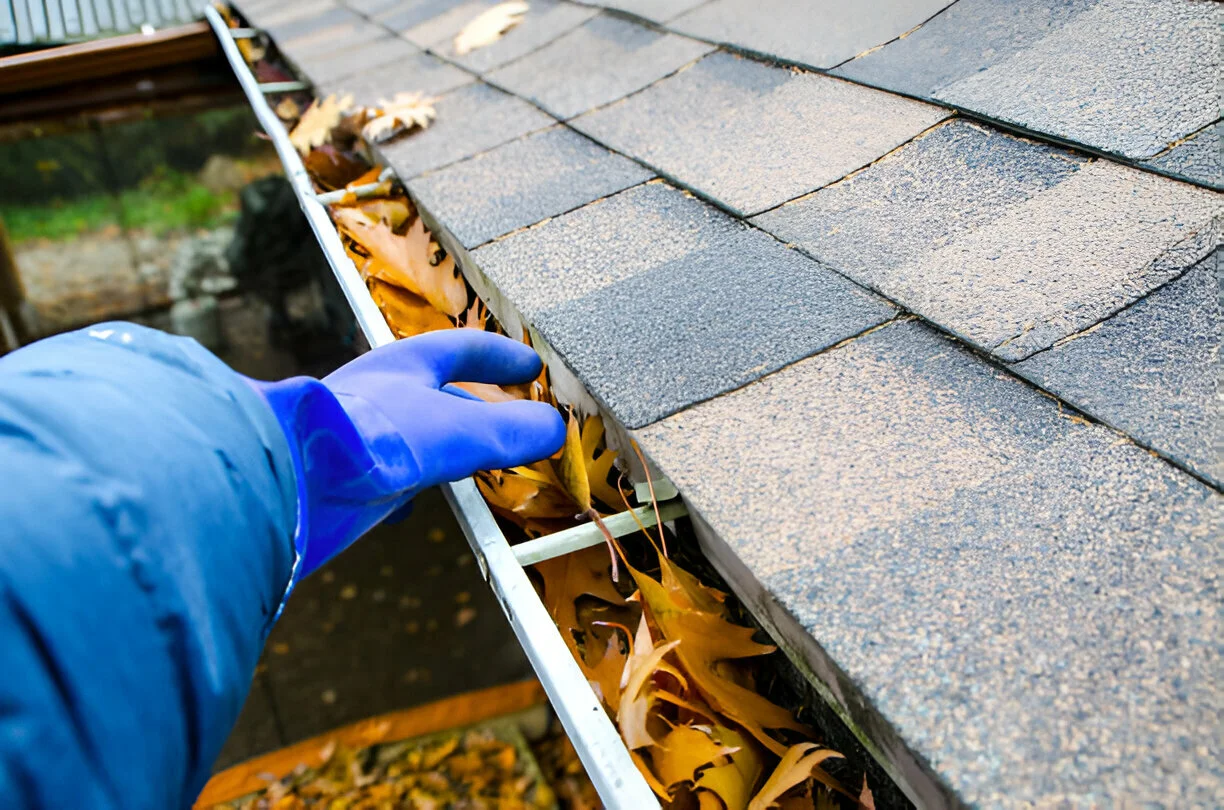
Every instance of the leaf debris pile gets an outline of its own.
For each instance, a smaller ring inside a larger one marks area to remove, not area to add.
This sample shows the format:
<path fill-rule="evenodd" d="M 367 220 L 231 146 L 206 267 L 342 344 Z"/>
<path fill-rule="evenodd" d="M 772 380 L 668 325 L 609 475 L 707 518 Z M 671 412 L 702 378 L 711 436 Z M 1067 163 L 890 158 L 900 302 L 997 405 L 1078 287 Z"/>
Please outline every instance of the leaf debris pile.
<path fill-rule="evenodd" d="M 384 810 L 395 807 L 416 810 L 443 810 L 447 808 L 467 808 L 485 810 L 548 810 L 556 805 L 554 794 L 525 763 L 515 746 L 486 729 L 444 735 L 424 742 L 410 741 L 381 745 L 358 751 L 330 742 L 320 753 L 321 765 L 312 769 L 301 763 L 287 778 L 272 782 L 260 793 L 218 806 L 214 810 Z"/>
<path fill-rule="evenodd" d="M 536 564 L 543 600 L 575 658 L 617 726 L 647 782 L 668 810 L 800 810 L 867 805 L 823 770 L 823 763 L 842 755 L 811 742 L 812 733 L 790 711 L 769 701 L 755 689 L 753 660 L 776 650 L 754 640 L 755 630 L 733 622 L 724 593 L 707 586 L 669 559 L 661 528 L 650 574 L 633 567 L 605 528 L 608 549 L 596 547 Z M 382 169 L 364 169 L 359 135 L 369 128 L 369 112 L 344 112 L 344 104 L 330 98 L 307 109 L 294 132 L 308 168 L 320 190 L 349 190 L 330 210 L 345 247 L 393 332 L 402 338 L 436 330 L 456 328 L 498 329 L 454 265 L 429 232 L 404 191 L 385 183 L 372 195 L 354 190 L 377 182 Z M 590 520 L 602 528 L 602 516 L 628 507 L 600 417 L 581 416 L 570 410 L 564 447 L 556 456 L 522 467 L 478 473 L 477 484 L 492 510 L 533 538 Z M 469 394 L 491 402 L 527 399 L 559 406 L 546 371 L 528 385 L 462 384 Z M 622 564 L 630 576 L 618 576 Z"/>
<path fill-rule="evenodd" d="M 561 807 L 567 810 L 601 810 L 602 805 L 591 781 L 585 771 L 571 742 L 564 732 L 559 722 L 554 720 L 549 732 L 541 739 L 531 744 L 532 750 L 544 778 L 552 788 Z"/>

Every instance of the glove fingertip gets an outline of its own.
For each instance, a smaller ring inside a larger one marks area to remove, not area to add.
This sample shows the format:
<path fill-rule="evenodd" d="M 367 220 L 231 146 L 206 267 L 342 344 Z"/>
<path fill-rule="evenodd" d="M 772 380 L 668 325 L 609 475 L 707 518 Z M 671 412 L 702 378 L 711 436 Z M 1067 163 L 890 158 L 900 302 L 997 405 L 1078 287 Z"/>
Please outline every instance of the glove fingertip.
<path fill-rule="evenodd" d="M 531 463 L 555 454 L 564 444 L 566 432 L 565 423 L 560 413 L 550 405 L 540 402 L 520 401 L 495 405 L 512 430 L 514 441 L 507 448 L 507 455 L 513 457 L 510 466 Z"/>

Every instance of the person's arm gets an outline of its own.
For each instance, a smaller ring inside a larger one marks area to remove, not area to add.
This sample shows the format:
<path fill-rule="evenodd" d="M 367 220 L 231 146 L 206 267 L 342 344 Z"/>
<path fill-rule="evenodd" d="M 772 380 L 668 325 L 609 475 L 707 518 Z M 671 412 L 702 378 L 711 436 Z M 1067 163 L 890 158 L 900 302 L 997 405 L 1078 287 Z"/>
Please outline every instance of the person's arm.
<path fill-rule="evenodd" d="M 255 383 L 236 374 L 194 342 L 129 324 L 113 323 L 43 341 L 0 359 L 0 641 L 5 668 L 0 678 L 0 796 L 14 808 L 189 808 L 239 712 L 264 640 L 293 581 L 331 557 L 426 486 L 469 474 L 479 468 L 517 464 L 553 453 L 564 432 L 556 411 L 538 403 L 484 404 L 451 394 L 444 384 L 455 380 L 520 381 L 538 373 L 539 360 L 520 344 L 470 329 L 407 340 L 366 355 L 320 382 L 303 378 L 272 384 Z"/>

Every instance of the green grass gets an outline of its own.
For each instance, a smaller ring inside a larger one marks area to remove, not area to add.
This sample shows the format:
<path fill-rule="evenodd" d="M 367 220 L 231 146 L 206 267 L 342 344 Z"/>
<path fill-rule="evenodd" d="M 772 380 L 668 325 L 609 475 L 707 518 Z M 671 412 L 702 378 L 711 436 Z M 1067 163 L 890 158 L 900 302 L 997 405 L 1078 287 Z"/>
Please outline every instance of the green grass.
<path fill-rule="evenodd" d="M 104 194 L 84 196 L 69 200 L 55 200 L 41 206 L 10 206 L 0 204 L 0 214 L 14 243 L 37 239 L 58 240 L 70 239 L 122 223 L 129 229 L 145 231 L 157 235 L 177 230 L 215 227 L 233 220 L 237 212 L 237 199 L 234 193 L 217 194 L 200 184 L 194 175 L 164 170 L 148 177 L 138 187 L 122 191 L 117 197 Z"/>

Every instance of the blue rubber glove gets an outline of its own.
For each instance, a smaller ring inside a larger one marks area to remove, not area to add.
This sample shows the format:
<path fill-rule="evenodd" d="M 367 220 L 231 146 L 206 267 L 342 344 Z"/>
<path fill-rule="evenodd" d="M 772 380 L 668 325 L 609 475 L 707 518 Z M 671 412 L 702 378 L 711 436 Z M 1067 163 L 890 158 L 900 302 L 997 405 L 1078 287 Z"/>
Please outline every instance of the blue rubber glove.
<path fill-rule="evenodd" d="M 421 490 L 443 482 L 463 479 L 477 471 L 522 465 L 554 454 L 564 442 L 565 427 L 561 416 L 548 404 L 526 401 L 487 404 L 448 384 L 456 382 L 479 382 L 503 385 L 530 382 L 541 372 L 541 361 L 530 346 L 474 328 L 431 332 L 371 351 L 321 380 L 299 377 L 273 383 L 250 381 L 272 408 L 288 440 L 297 479 L 298 517 L 294 582 L 317 569 L 374 526 L 404 506 Z"/>

